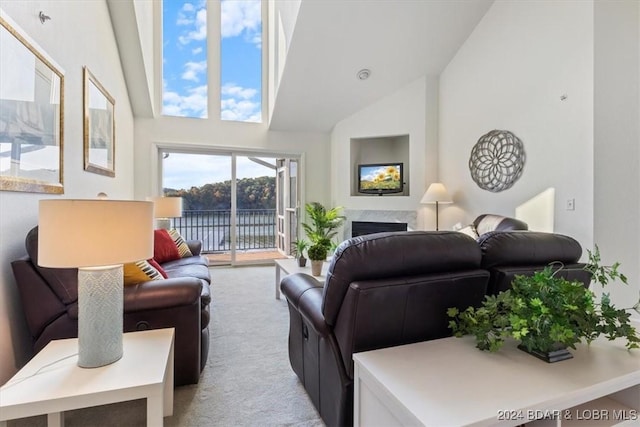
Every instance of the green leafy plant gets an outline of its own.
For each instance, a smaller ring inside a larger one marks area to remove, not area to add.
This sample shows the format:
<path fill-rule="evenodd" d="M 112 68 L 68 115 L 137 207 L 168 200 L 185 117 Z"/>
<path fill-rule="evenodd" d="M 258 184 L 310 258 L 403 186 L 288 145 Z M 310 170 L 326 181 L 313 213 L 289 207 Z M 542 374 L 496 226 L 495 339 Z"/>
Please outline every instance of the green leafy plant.
<path fill-rule="evenodd" d="M 337 234 L 337 229 L 343 224 L 345 217 L 340 214 L 341 207 L 336 207 L 331 209 L 327 209 L 321 204 L 317 202 L 313 202 L 305 205 L 305 210 L 307 214 L 308 222 L 303 223 L 302 226 L 308 238 L 311 242 L 312 247 L 317 245 L 324 246 L 327 251 L 331 248 L 332 240 Z"/>
<path fill-rule="evenodd" d="M 312 261 L 323 261 L 327 258 L 328 251 L 327 247 L 321 244 L 315 244 L 310 247 L 307 252 L 309 257 Z"/>
<path fill-rule="evenodd" d="M 567 347 L 573 348 L 584 339 L 588 344 L 602 334 L 610 340 L 626 338 L 626 348 L 640 348 L 640 338 L 630 322 L 629 309 L 617 309 L 611 302 L 609 295 L 604 292 L 598 303 L 595 294 L 578 281 L 571 282 L 555 274 L 562 268 L 550 266 L 531 276 L 516 276 L 510 289 L 495 296 L 487 296 L 479 308 L 470 307 L 461 312 L 456 308 L 448 308 L 448 314 L 452 319 L 449 324 L 455 336 L 475 335 L 477 348 L 494 352 L 501 348 L 505 340 L 510 337 L 520 341 L 530 351 L 548 352 Z M 610 281 L 619 280 L 626 285 L 627 278 L 618 271 L 619 263 L 603 267 L 597 245 L 594 252 L 588 251 L 589 262 L 586 268 L 592 275 L 592 281 L 605 287 Z M 631 309 L 639 310 L 640 302 Z"/>
<path fill-rule="evenodd" d="M 303 239 L 298 239 L 293 242 L 293 249 L 292 251 L 294 256 L 299 257 L 304 257 L 304 252 L 309 246 L 309 242 Z"/>

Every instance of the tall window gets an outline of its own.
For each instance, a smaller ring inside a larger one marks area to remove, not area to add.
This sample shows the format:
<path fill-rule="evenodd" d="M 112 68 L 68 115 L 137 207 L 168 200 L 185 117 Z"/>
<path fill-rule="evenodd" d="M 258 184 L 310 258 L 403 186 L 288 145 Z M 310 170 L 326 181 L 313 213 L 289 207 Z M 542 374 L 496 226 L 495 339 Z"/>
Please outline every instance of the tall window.
<path fill-rule="evenodd" d="M 248 122 L 262 122 L 261 108 L 262 94 L 262 35 L 261 0 L 221 0 L 221 55 L 220 59 L 221 75 L 221 119 L 226 120 Z"/>
<path fill-rule="evenodd" d="M 163 115 L 198 118 L 208 118 L 207 106 L 208 85 L 207 70 L 207 17 L 206 0 L 164 0 L 163 5 L 163 96 L 162 111 Z"/>

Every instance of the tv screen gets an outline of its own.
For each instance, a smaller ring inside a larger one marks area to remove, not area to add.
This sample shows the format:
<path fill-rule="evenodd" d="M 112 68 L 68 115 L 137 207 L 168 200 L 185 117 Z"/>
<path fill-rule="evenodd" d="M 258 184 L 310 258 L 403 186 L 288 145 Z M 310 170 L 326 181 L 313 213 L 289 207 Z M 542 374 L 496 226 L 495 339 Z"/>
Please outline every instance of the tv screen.
<path fill-rule="evenodd" d="M 378 164 L 362 164 L 358 166 L 358 193 L 379 194 L 399 193 L 403 192 L 403 163 L 380 163 Z"/>

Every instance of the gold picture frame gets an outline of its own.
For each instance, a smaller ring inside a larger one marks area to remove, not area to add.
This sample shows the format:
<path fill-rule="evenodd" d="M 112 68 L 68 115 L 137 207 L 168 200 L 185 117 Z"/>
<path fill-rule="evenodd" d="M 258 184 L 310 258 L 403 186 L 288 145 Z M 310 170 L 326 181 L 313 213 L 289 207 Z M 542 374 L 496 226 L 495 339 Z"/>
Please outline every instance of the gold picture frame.
<path fill-rule="evenodd" d="M 62 69 L 40 49 L 38 45 L 0 9 L 0 190 L 60 194 L 64 193 L 63 180 L 63 163 L 64 77 Z"/>
<path fill-rule="evenodd" d="M 90 71 L 85 65 L 83 69 L 84 77 L 83 99 L 84 105 L 84 169 L 87 171 L 115 178 L 115 100 Z"/>

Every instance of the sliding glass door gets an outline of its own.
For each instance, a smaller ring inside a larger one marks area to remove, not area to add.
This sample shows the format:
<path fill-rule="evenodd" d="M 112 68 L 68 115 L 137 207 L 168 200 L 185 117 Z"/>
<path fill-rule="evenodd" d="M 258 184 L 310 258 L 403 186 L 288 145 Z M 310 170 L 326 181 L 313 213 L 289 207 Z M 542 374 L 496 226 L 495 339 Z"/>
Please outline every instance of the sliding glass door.
<path fill-rule="evenodd" d="M 164 148 L 161 152 L 162 187 L 164 196 L 179 196 L 183 198 L 183 217 L 173 219 L 173 225 L 187 239 L 197 239 L 203 241 L 203 251 L 209 258 L 212 264 L 238 264 L 263 262 L 284 256 L 290 252 L 290 242 L 296 238 L 297 222 L 297 159 L 285 159 L 263 155 L 251 156 L 244 153 L 214 153 L 184 152 Z M 294 178 L 291 177 L 291 164 L 294 164 Z M 292 178 L 295 196 L 291 196 Z M 282 184 L 278 174 L 283 169 Z"/>

